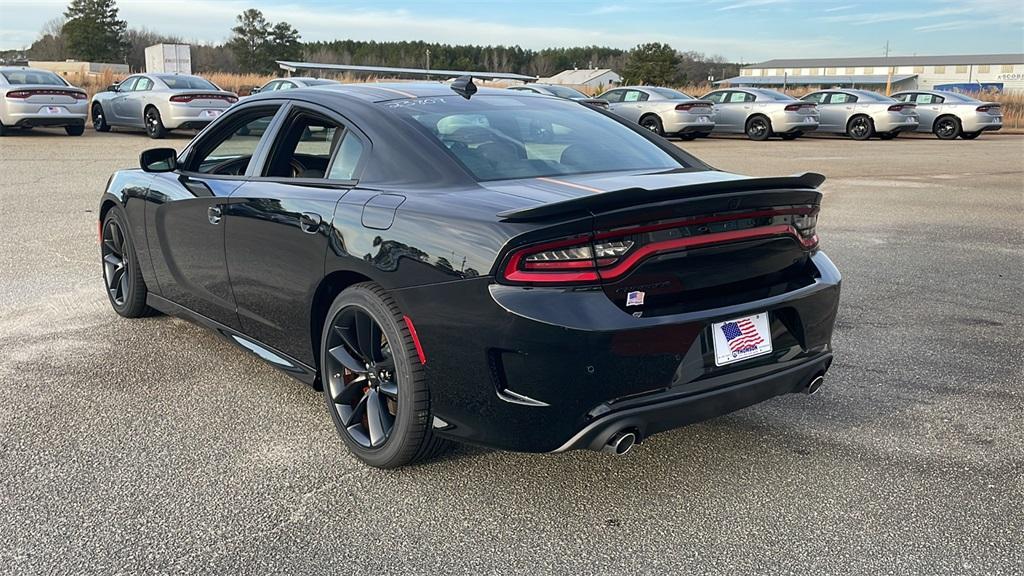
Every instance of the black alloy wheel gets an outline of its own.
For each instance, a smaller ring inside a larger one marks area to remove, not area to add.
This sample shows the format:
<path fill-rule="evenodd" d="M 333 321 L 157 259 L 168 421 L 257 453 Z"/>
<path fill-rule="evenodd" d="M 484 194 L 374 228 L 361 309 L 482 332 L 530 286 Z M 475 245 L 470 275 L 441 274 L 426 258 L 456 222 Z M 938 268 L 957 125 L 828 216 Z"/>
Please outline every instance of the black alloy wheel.
<path fill-rule="evenodd" d="M 866 116 L 859 115 L 861 116 L 856 116 L 849 121 L 847 128 L 847 133 L 852 139 L 861 141 L 870 139 L 873 132 L 873 128 L 871 120 Z"/>
<path fill-rule="evenodd" d="M 146 109 L 145 114 L 145 121 L 146 131 L 150 138 L 155 139 L 161 139 L 165 137 L 168 131 L 164 126 L 159 111 L 155 108 L 151 107 Z"/>
<path fill-rule="evenodd" d="M 111 128 L 107 121 L 101 105 L 97 102 L 92 104 L 92 120 L 94 129 L 98 132 L 109 132 Z"/>
<path fill-rule="evenodd" d="M 946 116 L 939 119 L 936 123 L 934 129 L 934 133 L 939 139 L 948 140 L 952 140 L 961 135 L 961 128 L 959 120 L 957 118 L 950 116 Z"/>
<path fill-rule="evenodd" d="M 101 232 L 102 236 L 101 249 L 104 282 L 111 305 L 118 314 L 131 318 L 148 315 L 151 311 L 146 304 L 147 288 L 141 274 L 130 238 L 126 232 L 116 208 L 110 210 L 103 222 Z"/>
<path fill-rule="evenodd" d="M 399 408 L 399 394 L 395 362 L 387 337 L 367 310 L 355 305 L 342 310 L 333 320 L 327 340 L 327 380 L 334 406 L 350 438 L 364 448 L 379 448 L 386 442 L 392 433 Z"/>
<path fill-rule="evenodd" d="M 321 378 L 325 400 L 332 419 L 345 444 L 353 454 L 369 465 L 382 468 L 393 468 L 436 455 L 449 443 L 434 435 L 429 393 L 422 364 L 410 330 L 395 302 L 379 285 L 361 282 L 340 293 L 327 313 L 321 343 Z"/>
<path fill-rule="evenodd" d="M 660 136 L 664 136 L 664 132 L 663 125 L 659 117 L 655 115 L 648 115 L 640 120 L 640 125 L 643 127 Z"/>
<path fill-rule="evenodd" d="M 761 116 L 756 116 L 747 121 L 745 132 L 749 139 L 757 141 L 763 141 L 768 139 L 771 134 L 771 128 L 769 120 L 765 117 Z"/>

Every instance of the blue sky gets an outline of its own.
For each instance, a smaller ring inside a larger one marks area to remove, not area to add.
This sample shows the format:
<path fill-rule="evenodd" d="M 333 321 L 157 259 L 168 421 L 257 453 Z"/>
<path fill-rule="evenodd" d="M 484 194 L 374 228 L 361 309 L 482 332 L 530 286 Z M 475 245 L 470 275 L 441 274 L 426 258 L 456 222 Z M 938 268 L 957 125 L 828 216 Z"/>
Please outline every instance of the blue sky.
<path fill-rule="evenodd" d="M 1024 52 L 1024 3 L 1020 0 L 919 0 L 857 2 L 846 0 L 624 0 L 617 1 L 521 0 L 506 2 L 475 0 L 433 0 L 429 2 L 330 2 L 323 0 L 286 0 L 279 2 L 253 0 L 119 0 L 121 15 L 133 27 L 144 27 L 199 42 L 221 42 L 228 37 L 235 15 L 249 7 L 260 8 L 271 21 L 285 20 L 297 27 L 306 41 L 345 38 L 368 40 L 425 40 L 451 43 L 516 44 L 529 48 L 599 44 L 623 48 L 650 41 L 666 42 L 679 49 L 722 55 L 733 61 L 751 62 L 778 57 L 855 56 L 881 55 L 887 40 L 894 55 Z M 0 0 L 0 49 L 27 47 L 37 36 L 43 25 L 64 10 L 67 0 Z"/>

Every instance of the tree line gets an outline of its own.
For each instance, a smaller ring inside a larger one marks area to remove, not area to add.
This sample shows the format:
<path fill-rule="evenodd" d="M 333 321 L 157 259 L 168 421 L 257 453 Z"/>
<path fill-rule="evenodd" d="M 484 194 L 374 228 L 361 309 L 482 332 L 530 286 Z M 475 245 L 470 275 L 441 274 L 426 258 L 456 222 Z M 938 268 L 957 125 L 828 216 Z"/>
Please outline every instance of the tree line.
<path fill-rule="evenodd" d="M 705 82 L 710 75 L 717 79 L 737 74 L 739 65 L 727 62 L 720 56 L 710 56 L 694 51 L 679 51 L 667 44 L 657 43 L 642 44 L 631 50 L 594 46 L 533 50 L 515 46 L 455 45 L 417 41 L 386 42 L 347 40 L 302 42 L 300 32 L 287 22 L 269 22 L 258 9 L 248 9 L 238 15 L 229 40 L 222 44 L 200 44 L 192 46 L 192 66 L 197 73 L 214 72 L 273 74 L 278 70 L 274 60 L 292 60 L 339 64 L 480 71 L 510 72 L 545 77 L 570 68 L 608 68 L 619 72 L 626 82 L 666 85 Z M 62 16 L 47 23 L 24 57 L 33 60 L 56 60 L 75 59 L 84 61 L 126 63 L 134 72 L 145 68 L 144 47 L 159 43 L 183 43 L 183 39 L 142 28 L 131 28 L 120 18 L 115 0 L 72 0 Z"/>

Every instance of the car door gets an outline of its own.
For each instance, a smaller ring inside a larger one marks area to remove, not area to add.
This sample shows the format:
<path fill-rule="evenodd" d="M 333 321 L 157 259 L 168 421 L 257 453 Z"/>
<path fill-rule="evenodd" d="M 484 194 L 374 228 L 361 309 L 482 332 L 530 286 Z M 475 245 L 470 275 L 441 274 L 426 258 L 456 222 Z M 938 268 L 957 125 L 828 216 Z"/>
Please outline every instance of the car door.
<path fill-rule="evenodd" d="M 645 104 L 649 97 L 647 93 L 634 89 L 628 89 L 624 91 L 622 101 L 615 104 L 617 114 L 626 119 L 637 123 L 644 112 Z"/>
<path fill-rule="evenodd" d="M 913 101 L 917 104 L 916 109 L 918 113 L 920 121 L 918 131 L 931 132 L 935 121 L 940 113 L 944 98 L 940 96 L 927 93 L 916 93 Z"/>
<path fill-rule="evenodd" d="M 369 149 L 368 139 L 342 117 L 317 105 L 294 102 L 289 107 L 255 177 L 234 192 L 226 216 L 226 259 L 242 332 L 262 344 L 310 366 L 315 365 L 311 335 L 310 303 L 323 276 L 334 211 L 339 200 L 356 182 L 361 162 Z"/>
<path fill-rule="evenodd" d="M 130 114 L 129 109 L 128 98 L 131 94 L 134 87 L 139 78 L 138 76 L 132 76 L 121 82 L 118 86 L 115 95 L 109 100 L 110 104 L 109 109 L 105 111 L 109 119 L 108 123 L 123 125 L 129 124 Z"/>
<path fill-rule="evenodd" d="M 148 94 L 154 87 L 154 82 L 150 77 L 142 76 L 138 78 L 131 91 L 126 97 L 124 101 L 125 122 L 134 126 L 145 126 L 144 111 Z"/>
<path fill-rule="evenodd" d="M 280 103 L 260 103 L 233 110 L 190 145 L 180 158 L 181 166 L 175 171 L 156 175 L 147 194 L 146 218 L 148 243 L 161 295 L 168 300 L 228 327 L 237 329 L 239 325 L 234 298 L 228 278 L 224 251 L 225 233 L 224 213 L 232 193 L 243 183 L 253 166 L 252 160 L 262 148 L 267 137 L 264 133 L 281 107 Z"/>
<path fill-rule="evenodd" d="M 825 131 L 841 132 L 845 132 L 848 120 L 855 114 L 855 104 L 858 99 L 855 95 L 839 92 L 834 92 L 830 94 L 826 107 L 827 111 L 820 111 L 820 122 L 828 121 L 828 126 Z"/>
<path fill-rule="evenodd" d="M 724 96 L 721 104 L 717 105 L 718 109 L 716 124 L 716 130 L 724 132 L 743 132 L 746 120 L 751 104 L 748 100 L 748 96 L 753 97 L 744 92 L 736 91 L 728 91 Z"/>

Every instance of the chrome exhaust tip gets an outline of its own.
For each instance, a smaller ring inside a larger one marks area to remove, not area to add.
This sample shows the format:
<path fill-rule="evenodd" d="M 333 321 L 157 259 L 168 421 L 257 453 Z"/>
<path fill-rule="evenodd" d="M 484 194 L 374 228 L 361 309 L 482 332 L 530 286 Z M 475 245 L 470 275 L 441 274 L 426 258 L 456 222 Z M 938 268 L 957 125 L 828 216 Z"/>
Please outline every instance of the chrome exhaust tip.
<path fill-rule="evenodd" d="M 601 452 L 610 453 L 619 456 L 624 455 L 630 451 L 636 443 L 637 437 L 635 433 L 630 431 L 626 431 L 617 433 L 613 435 L 606 445 L 602 448 Z"/>
<path fill-rule="evenodd" d="M 824 374 L 818 374 L 811 380 L 804 390 L 805 394 L 810 395 L 814 395 L 820 388 L 823 383 Z"/>

